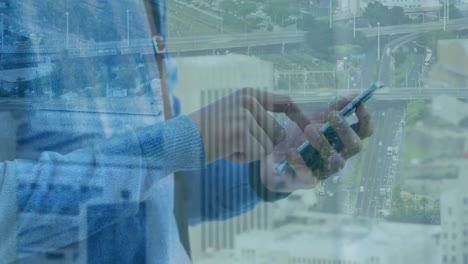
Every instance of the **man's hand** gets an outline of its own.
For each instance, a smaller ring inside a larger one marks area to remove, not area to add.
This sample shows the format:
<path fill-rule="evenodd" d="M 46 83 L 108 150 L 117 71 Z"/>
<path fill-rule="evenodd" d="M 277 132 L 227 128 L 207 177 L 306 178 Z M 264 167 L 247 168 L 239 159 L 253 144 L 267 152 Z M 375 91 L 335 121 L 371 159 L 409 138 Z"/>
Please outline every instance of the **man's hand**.
<path fill-rule="evenodd" d="M 225 159 L 244 163 L 263 159 L 274 151 L 274 146 L 281 142 L 287 137 L 284 128 L 267 112 L 280 112 L 284 113 L 302 130 L 311 123 L 288 96 L 275 95 L 264 91 L 246 88 L 233 93 L 196 112 L 192 113 L 190 116 L 198 128 L 202 137 L 207 163 L 221 159 Z"/>
<path fill-rule="evenodd" d="M 337 112 L 353 99 L 348 98 L 335 103 L 330 109 L 322 111 L 318 111 L 310 115 L 310 124 L 303 130 L 293 123 L 289 123 L 286 128 L 287 139 L 275 147 L 274 153 L 269 155 L 262 160 L 261 171 L 261 175 L 262 181 L 266 188 L 274 192 L 290 192 L 295 190 L 312 188 L 316 186 L 320 179 L 326 178 L 338 172 L 344 167 L 346 160 L 360 152 L 362 148 L 361 140 L 368 137 L 372 134 L 373 128 L 370 115 L 362 103 L 356 110 L 356 115 L 358 119 L 358 123 L 350 126 L 344 118 Z M 313 147 L 319 151 L 326 163 L 320 170 L 312 171 L 305 164 L 301 156 L 296 150 L 305 140 L 309 141 Z M 320 127 L 328 121 L 340 138 L 344 145 L 341 151 L 337 152 L 319 132 Z M 275 166 L 286 158 L 296 173 L 292 175 L 276 172 Z"/>

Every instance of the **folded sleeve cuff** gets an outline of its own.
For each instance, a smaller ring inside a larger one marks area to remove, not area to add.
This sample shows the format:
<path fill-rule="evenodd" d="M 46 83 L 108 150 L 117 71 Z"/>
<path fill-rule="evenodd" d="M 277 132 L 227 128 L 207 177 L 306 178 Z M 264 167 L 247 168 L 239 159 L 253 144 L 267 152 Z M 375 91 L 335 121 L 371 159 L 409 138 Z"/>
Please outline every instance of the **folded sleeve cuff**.
<path fill-rule="evenodd" d="M 178 117 L 154 126 L 151 126 L 138 132 L 138 136 L 140 143 L 143 157 L 145 157 L 149 166 L 158 168 L 169 174 L 178 171 L 201 169 L 205 164 L 205 158 L 202 140 L 198 130 L 196 126 L 188 116 L 183 115 Z"/>

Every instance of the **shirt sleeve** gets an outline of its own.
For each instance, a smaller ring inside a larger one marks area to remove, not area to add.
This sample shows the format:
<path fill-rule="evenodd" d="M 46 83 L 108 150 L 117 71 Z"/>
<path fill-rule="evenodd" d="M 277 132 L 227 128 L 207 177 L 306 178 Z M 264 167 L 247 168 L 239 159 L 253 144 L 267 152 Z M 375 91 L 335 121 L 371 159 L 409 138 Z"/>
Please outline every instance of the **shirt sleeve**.
<path fill-rule="evenodd" d="M 186 172 L 184 174 L 188 184 L 186 184 L 187 202 L 190 220 L 190 224 L 194 225 L 202 222 L 209 221 L 223 220 L 237 216 L 252 210 L 261 202 L 272 202 L 287 197 L 290 193 L 278 193 L 270 192 L 261 184 L 259 162 L 255 162 L 247 164 L 241 164 L 223 160 L 210 164 L 201 170 Z M 260 182 L 259 186 L 255 185 Z"/>
<path fill-rule="evenodd" d="M 15 240 L 18 247 L 35 245 L 35 243 L 52 250 L 66 246 L 83 239 L 126 216 L 138 213 L 138 206 L 130 206 L 120 212 L 113 218 L 101 223 L 97 226 L 89 225 L 87 233 L 77 234 L 78 227 L 86 220 L 79 210 L 90 203 L 113 203 L 121 201 L 143 201 L 155 182 L 176 171 L 200 169 L 204 163 L 204 155 L 201 139 L 197 129 L 189 117 L 181 116 L 172 120 L 154 125 L 141 130 L 108 140 L 89 148 L 80 149 L 65 155 L 52 152 L 43 152 L 38 160 L 18 160 L 0 163 L 0 197 L 16 192 L 16 201 L 6 200 L 14 204 L 1 203 L 0 212 L 0 230 L 7 226 L 17 226 L 15 236 L 7 240 Z M 13 207 L 17 215 L 9 217 L 2 217 L 11 213 Z M 9 243 L 4 242 L 0 247 Z"/>

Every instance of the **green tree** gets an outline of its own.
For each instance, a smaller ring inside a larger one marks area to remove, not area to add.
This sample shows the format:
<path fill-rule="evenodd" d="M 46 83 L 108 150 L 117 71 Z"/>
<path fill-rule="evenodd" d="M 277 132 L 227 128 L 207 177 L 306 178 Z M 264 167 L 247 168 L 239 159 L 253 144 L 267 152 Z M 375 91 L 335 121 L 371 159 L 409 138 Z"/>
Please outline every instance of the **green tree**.
<path fill-rule="evenodd" d="M 463 18 L 464 16 L 462 12 L 456 7 L 453 0 L 448 0 L 449 2 L 448 10 L 449 12 L 449 19 L 456 19 Z M 444 14 L 444 3 L 445 2 L 441 1 L 441 8 L 439 9 L 439 13 L 442 14 Z"/>
<path fill-rule="evenodd" d="M 228 14 L 235 14 L 236 5 L 233 0 L 224 0 L 220 2 L 219 6 L 221 10 Z"/>
<path fill-rule="evenodd" d="M 429 199 L 425 197 L 423 197 L 424 198 L 421 198 L 420 202 L 420 206 L 424 212 L 425 210 L 426 212 L 427 207 L 429 203 Z"/>
<path fill-rule="evenodd" d="M 424 33 L 422 34 L 421 38 L 421 42 L 425 45 L 431 47 L 435 49 L 437 46 L 437 42 L 438 40 L 451 39 L 455 39 L 456 37 L 456 33 L 452 31 L 443 31 L 442 29 L 440 30 Z"/>
<path fill-rule="evenodd" d="M 344 54 L 336 54 L 345 49 L 355 52 L 366 48 L 368 44 L 367 38 L 360 32 L 356 32 L 356 37 L 354 37 L 352 29 L 341 26 L 336 26 L 332 29 L 330 29 L 328 23 L 324 21 L 317 21 L 309 16 L 305 16 L 300 20 L 298 22 L 298 27 L 303 30 L 310 31 L 306 34 L 305 43 L 306 46 L 315 57 L 326 60 L 333 61 Z M 338 46 L 344 46 L 342 47 L 336 47 Z"/>
<path fill-rule="evenodd" d="M 391 24 L 395 25 L 396 23 L 397 25 L 404 24 L 408 24 L 412 22 L 410 18 L 404 13 L 404 9 L 403 8 L 398 6 L 395 6 L 390 9 L 390 18 L 387 18 L 389 25 Z"/>
<path fill-rule="evenodd" d="M 239 3 L 235 10 L 236 14 L 243 18 L 244 19 L 246 19 L 247 16 L 257 10 L 257 4 L 254 2 L 246 1 Z"/>
<path fill-rule="evenodd" d="M 275 24 L 280 25 L 282 24 L 284 20 L 293 15 L 297 15 L 299 14 L 299 10 L 296 6 L 291 4 L 291 1 L 287 0 L 268 0 L 270 1 L 265 1 L 265 6 L 264 10 L 267 15 L 272 19 Z"/>
<path fill-rule="evenodd" d="M 411 19 L 403 12 L 403 8 L 399 7 L 394 7 L 390 9 L 379 2 L 375 1 L 368 4 L 362 16 L 373 26 L 376 26 L 379 21 L 381 26 L 385 26 L 403 24 L 412 23 Z"/>
<path fill-rule="evenodd" d="M 408 103 L 406 115 L 406 122 L 408 125 L 412 125 L 423 118 L 426 112 L 426 104 L 424 100 L 415 100 Z"/>

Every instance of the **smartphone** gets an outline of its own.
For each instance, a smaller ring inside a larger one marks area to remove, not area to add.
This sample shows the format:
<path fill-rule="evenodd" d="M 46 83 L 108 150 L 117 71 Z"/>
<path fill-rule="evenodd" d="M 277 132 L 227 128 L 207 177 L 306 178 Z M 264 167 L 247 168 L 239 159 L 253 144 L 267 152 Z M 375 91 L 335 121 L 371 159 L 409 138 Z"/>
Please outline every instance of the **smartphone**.
<path fill-rule="evenodd" d="M 321 168 L 325 162 L 323 158 L 317 150 L 307 141 L 297 148 L 297 152 L 301 155 L 307 167 L 313 171 Z M 365 102 L 372 97 L 373 93 L 378 89 L 384 87 L 384 83 L 377 81 L 370 86 L 364 93 L 359 96 L 355 98 L 342 109 L 340 110 L 340 114 L 346 118 L 347 117 L 354 113 L 355 110 L 360 104 Z M 335 150 L 339 152 L 343 149 L 344 145 L 334 130 L 328 122 L 320 128 L 320 131 Z M 289 173 L 296 173 L 293 169 L 289 164 L 287 160 L 285 160 L 275 166 L 275 170 L 280 173 L 284 172 Z"/>

